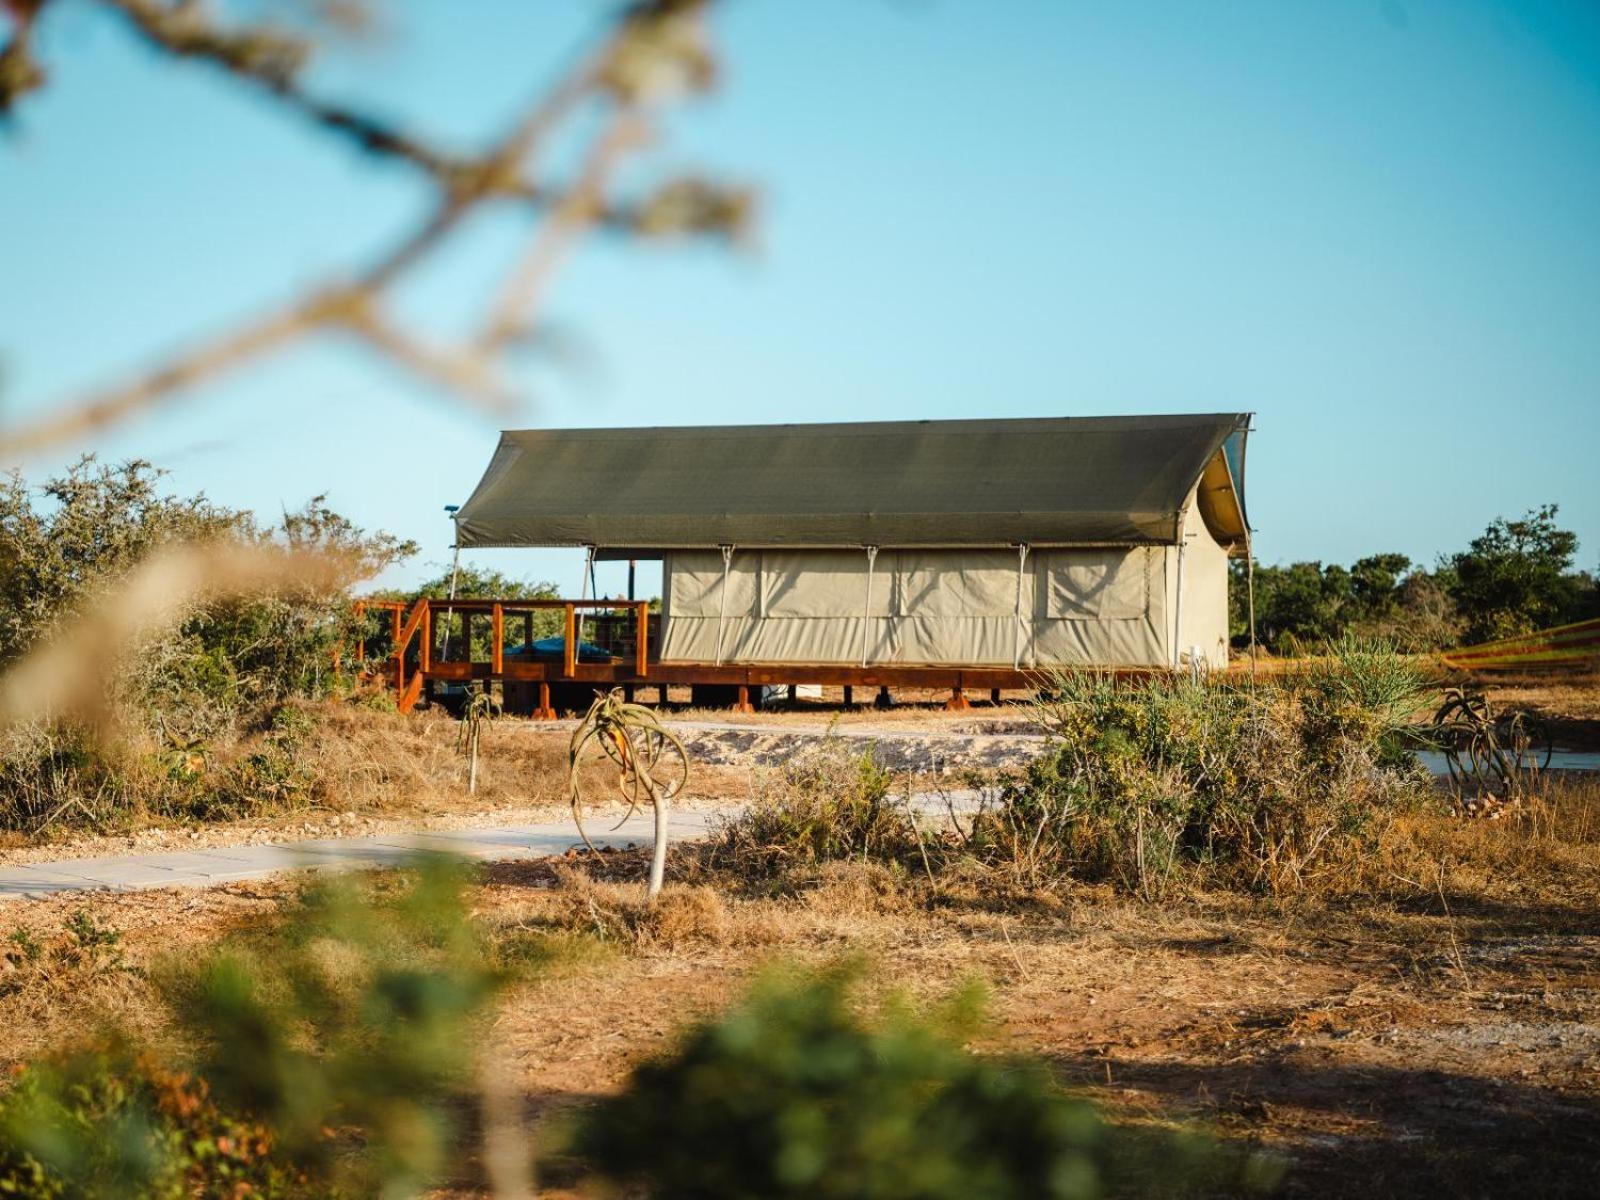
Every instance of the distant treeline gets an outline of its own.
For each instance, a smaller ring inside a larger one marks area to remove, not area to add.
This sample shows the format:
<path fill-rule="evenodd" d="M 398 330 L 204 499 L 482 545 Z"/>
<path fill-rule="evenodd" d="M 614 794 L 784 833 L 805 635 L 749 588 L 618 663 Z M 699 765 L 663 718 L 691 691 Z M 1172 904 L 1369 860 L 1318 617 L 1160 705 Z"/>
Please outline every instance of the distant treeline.
<path fill-rule="evenodd" d="M 1273 653 L 1294 654 L 1348 634 L 1383 637 L 1408 650 L 1431 650 L 1519 634 L 1600 615 L 1600 590 L 1594 573 L 1574 568 L 1579 544 L 1575 534 L 1558 526 L 1556 505 L 1532 510 L 1519 519 L 1498 518 L 1463 551 L 1442 556 L 1431 570 L 1398 553 L 1374 554 L 1347 566 L 1312 561 L 1270 566 L 1257 562 L 1254 571 L 1255 618 L 1258 643 Z M 1236 646 L 1248 644 L 1246 565 L 1241 559 L 1232 563 L 1231 630 Z"/>

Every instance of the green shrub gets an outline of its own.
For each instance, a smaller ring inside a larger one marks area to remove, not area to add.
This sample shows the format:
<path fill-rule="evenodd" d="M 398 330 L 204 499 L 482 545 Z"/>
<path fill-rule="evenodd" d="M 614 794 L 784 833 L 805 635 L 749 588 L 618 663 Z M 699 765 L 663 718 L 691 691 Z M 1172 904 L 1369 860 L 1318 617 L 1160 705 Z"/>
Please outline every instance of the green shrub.
<path fill-rule="evenodd" d="M 1414 765 L 1411 750 L 1414 740 L 1414 720 L 1434 694 L 1414 663 L 1381 641 L 1349 636 L 1337 640 L 1304 674 L 1289 678 L 1298 691 L 1303 744 L 1313 760 L 1337 770 L 1341 754 L 1358 756 L 1357 769 L 1364 769 L 1368 760 L 1398 770 Z"/>
<path fill-rule="evenodd" d="M 0 1194 L 117 1198 L 263 1195 L 414 1195 L 463 1162 L 463 1119 L 473 1095 L 477 1025 L 500 980 L 463 908 L 459 868 L 430 860 L 398 881 L 337 877 L 317 884 L 278 928 L 236 938 L 198 960 L 170 967 L 156 982 L 189 1051 L 175 1066 L 149 1055 L 135 1055 L 120 1042 L 78 1049 L 29 1065 L 0 1105 Z M 114 933 L 80 916 L 66 930 L 77 952 L 116 962 Z M 15 958 L 44 971 L 53 949 L 26 938 L 13 940 Z"/>
<path fill-rule="evenodd" d="M 759 779 L 752 803 L 722 826 L 713 854 L 751 876 L 766 877 L 795 868 L 807 868 L 837 860 L 898 860 L 916 852 L 917 834 L 909 808 L 892 797 L 892 777 L 877 761 L 871 749 L 857 751 L 841 740 L 832 739 L 802 753 Z"/>
<path fill-rule="evenodd" d="M 299 1194 L 297 1174 L 278 1159 L 270 1133 L 260 1125 L 224 1114 L 212 1101 L 203 1080 L 168 1069 L 118 1043 L 75 1051 L 26 1066 L 0 1104 L 0 1195 L 85 1200 L 126 1200 L 130 1198 L 263 1197 Z"/>
<path fill-rule="evenodd" d="M 336 877 L 317 884 L 268 942 L 233 944 L 168 983 L 174 1015 L 199 1046 L 199 1072 L 223 1106 L 264 1123 L 295 1167 L 358 1195 L 412 1193 L 438 1177 L 459 1155 L 459 1112 L 471 1086 L 475 1024 L 500 980 L 463 908 L 460 867 L 430 859 L 389 891 L 381 881 Z M 329 1138 L 327 1130 L 351 1130 L 359 1135 L 358 1153 Z"/>
<path fill-rule="evenodd" d="M 731 1012 L 693 1028 L 671 1051 L 636 1070 L 621 1095 L 602 1101 L 579 1120 L 570 1147 L 593 1174 L 635 1194 L 689 1200 L 746 1196 L 852 1200 L 1018 1200 L 1175 1192 L 1240 1172 L 1199 1137 L 1134 1133 L 1108 1125 L 1090 1104 L 1061 1093 L 1038 1063 L 974 1056 L 961 1044 L 975 1029 L 979 1010 L 970 991 L 923 1019 L 897 1003 L 865 1016 L 850 1002 L 850 973 L 838 970 L 793 980 L 771 975 Z"/>
<path fill-rule="evenodd" d="M 1424 795 L 1424 778 L 1404 744 L 1405 725 L 1427 693 L 1422 681 L 1402 659 L 1377 644 L 1347 641 L 1335 646 L 1329 663 L 1281 686 L 1154 676 L 1129 682 L 1091 673 L 1060 674 L 1039 712 L 1051 735 L 1048 749 L 974 821 L 964 849 L 988 863 L 1006 868 L 1030 886 L 1071 877 L 1110 881 L 1151 897 L 1194 868 L 1215 881 L 1284 893 L 1308 887 L 1369 841 L 1377 820 Z"/>
<path fill-rule="evenodd" d="M 255 748 L 230 762 L 215 780 L 196 778 L 183 812 L 202 819 L 231 819 L 266 810 L 292 809 L 306 804 L 315 781 L 303 750 L 312 731 L 310 719 L 301 709 L 285 705 L 272 715 L 267 731 L 255 742 Z"/>
<path fill-rule="evenodd" d="M 58 823 L 112 826 L 141 811 L 231 816 L 257 805 L 292 802 L 303 785 L 275 729 L 268 729 L 266 744 L 243 751 L 245 761 L 215 777 L 200 769 L 213 749 L 258 735 L 286 702 L 343 691 L 350 682 L 334 662 L 357 638 L 347 587 L 414 552 L 411 544 L 363 531 L 316 499 L 269 527 L 250 514 L 222 508 L 202 496 L 183 498 L 163 494 L 160 473 L 141 461 L 106 467 L 90 456 L 35 490 L 15 474 L 0 482 L 0 669 L 10 665 L 104 602 L 107 592 L 153 554 L 183 544 L 275 545 L 316 555 L 334 569 L 316 585 L 288 582 L 254 595 L 198 599 L 169 627 L 122 648 L 116 660 L 98 664 L 106 681 L 106 710 L 121 738 L 108 749 L 99 730 L 87 731 L 41 716 L 37 722 L 0 733 L 0 827 L 36 832 Z"/>

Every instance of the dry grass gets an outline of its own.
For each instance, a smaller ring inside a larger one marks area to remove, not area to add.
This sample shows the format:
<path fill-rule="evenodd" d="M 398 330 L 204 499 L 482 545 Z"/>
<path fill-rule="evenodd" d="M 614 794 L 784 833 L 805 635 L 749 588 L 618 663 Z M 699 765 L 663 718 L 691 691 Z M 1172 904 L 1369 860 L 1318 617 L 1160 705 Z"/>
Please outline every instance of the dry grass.
<path fill-rule="evenodd" d="M 1600 672 L 1548 671 L 1482 673 L 1471 678 L 1472 685 L 1486 692 L 1495 708 L 1504 711 L 1520 709 L 1536 713 L 1546 720 L 1558 745 L 1576 749 L 1600 749 Z"/>
<path fill-rule="evenodd" d="M 641 856 L 621 853 L 484 867 L 471 896 L 475 916 L 515 981 L 485 1036 L 538 1123 L 621 1085 L 631 1067 L 692 1019 L 725 1006 L 754 972 L 774 959 L 820 962 L 851 954 L 867 960 L 875 984 L 933 998 L 975 974 L 992 986 L 994 1022 L 982 1048 L 1043 1054 L 1065 1082 L 1088 1090 L 1121 1119 L 1155 1124 L 1196 1119 L 1234 1143 L 1275 1148 L 1291 1158 L 1288 1195 L 1590 1194 L 1600 1148 L 1600 779 L 1555 786 L 1506 821 L 1460 821 L 1439 811 L 1398 814 L 1382 827 L 1373 850 L 1318 893 L 1277 900 L 1183 886 L 1157 904 L 1074 884 L 1035 892 L 998 886 L 991 874 L 946 872 L 932 884 L 915 864 L 808 863 L 757 885 L 705 853 L 674 852 L 662 904 L 644 903 Z M 0 989 L 0 1066 L 13 1065 L 111 1018 L 149 1041 L 165 1037 L 165 1022 L 141 976 L 232 931 L 265 929 L 294 893 L 288 883 L 187 892 L 66 897 L 0 909 L 0 934 L 13 922 L 54 952 L 48 971 L 6 971 Z M 331 713 L 323 752 L 382 763 L 381 776 L 350 765 L 329 786 L 382 812 L 430 811 L 464 788 L 448 721 Z M 512 726 L 490 729 L 479 806 L 539 797 L 559 806 L 564 740 Z M 122 933 L 116 971 L 77 959 L 64 923 L 78 908 Z M 519 776 L 546 790 L 512 792 Z"/>
<path fill-rule="evenodd" d="M 568 730 L 512 719 L 488 722 L 483 729 L 476 795 L 466 794 L 466 761 L 457 748 L 457 721 L 442 712 L 403 717 L 336 705 L 319 712 L 319 726 L 310 769 L 316 781 L 315 803 L 330 810 L 367 812 L 424 811 L 474 806 L 483 810 L 508 807 L 566 810 L 570 800 L 566 787 Z M 693 799 L 743 794 L 749 781 L 744 770 L 713 770 L 695 773 Z M 615 771 L 598 755 L 581 767 L 585 794 L 615 796 Z"/>
<path fill-rule="evenodd" d="M 1575 905 L 1600 895 L 1600 779 L 1582 776 L 1569 780 L 1547 775 L 1541 787 L 1500 820 L 1459 820 L 1432 814 L 1400 815 L 1385 824 L 1373 853 L 1331 882 L 1330 894 L 1357 898 L 1387 896 L 1413 900 L 1438 893 L 1441 878 L 1459 891 L 1464 902 Z"/>
<path fill-rule="evenodd" d="M 975 974 L 991 983 L 995 1023 L 983 1049 L 1037 1052 L 1126 1121 L 1199 1120 L 1228 1139 L 1290 1155 L 1289 1194 L 1385 1196 L 1432 1192 L 1582 1195 L 1599 1161 L 1600 949 L 1593 902 L 1600 889 L 1600 784 L 1586 783 L 1557 795 L 1523 824 L 1463 822 L 1437 814 L 1407 817 L 1388 828 L 1368 875 L 1384 886 L 1280 903 L 1214 891 L 1185 894 L 1155 905 L 1084 887 L 1031 895 L 999 893 L 980 878 L 943 880 L 936 891 L 918 871 L 836 862 L 791 875 L 782 888 L 753 888 L 694 854 L 675 855 L 662 905 L 645 905 L 639 855 L 620 854 L 487 866 L 471 896 L 476 918 L 517 979 L 486 1036 L 538 1122 L 621 1084 L 631 1066 L 689 1020 L 728 1004 L 751 974 L 774 959 L 822 962 L 847 954 L 866 958 L 876 985 L 934 997 Z M 127 963 L 145 969 L 237 928 L 261 928 L 293 892 L 282 886 L 53 900 L 8 910 L 39 936 L 50 936 L 76 907 L 120 928 Z M 155 1039 L 163 1025 L 135 974 L 75 989 L 35 981 L 0 999 L 7 1064 L 110 1015 Z"/>
<path fill-rule="evenodd" d="M 302 706 L 308 731 L 294 753 L 295 769 L 304 785 L 289 795 L 266 797 L 231 819 L 204 819 L 194 814 L 130 802 L 98 829 L 56 824 L 33 836 L 14 831 L 0 834 L 0 860 L 33 861 L 167 848 L 227 845 L 284 838 L 336 836 L 468 824 L 507 823 L 564 817 L 570 809 L 565 787 L 568 730 L 511 718 L 489 722 L 482 733 L 476 794 L 467 792 L 467 761 L 458 750 L 457 721 L 440 711 L 403 716 L 348 703 L 329 702 Z M 748 796 L 751 776 L 744 767 L 696 764 L 691 793 L 673 801 L 677 806 Z M 222 777 L 262 748 L 262 735 L 212 747 L 197 787 Z M 615 794 L 615 777 L 598 758 L 582 767 L 587 794 L 608 797 Z"/>

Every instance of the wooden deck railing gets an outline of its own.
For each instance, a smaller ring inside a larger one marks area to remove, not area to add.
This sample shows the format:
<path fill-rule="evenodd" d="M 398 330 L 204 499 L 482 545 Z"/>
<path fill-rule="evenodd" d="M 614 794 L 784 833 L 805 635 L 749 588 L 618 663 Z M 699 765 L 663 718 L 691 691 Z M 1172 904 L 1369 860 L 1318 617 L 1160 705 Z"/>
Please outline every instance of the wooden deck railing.
<path fill-rule="evenodd" d="M 461 681 L 472 679 L 537 682 L 541 685 L 541 711 L 549 708 L 549 682 L 601 681 L 621 674 L 640 681 L 650 676 L 649 605 L 646 601 L 458 598 L 454 600 L 421 598 L 409 607 L 401 601 L 365 600 L 355 602 L 356 617 L 365 620 L 374 609 L 388 614 L 390 642 L 388 660 L 398 705 L 403 713 L 416 705 L 426 679 Z M 522 646 L 532 648 L 536 613 L 558 610 L 562 615 L 562 658 L 558 664 L 529 657 L 506 661 L 507 618 L 522 618 Z M 581 614 L 624 613 L 630 618 L 624 642 L 628 655 L 611 655 L 605 663 L 585 663 L 580 642 Z M 435 615 L 443 614 L 448 639 L 459 616 L 460 642 L 466 657 L 447 660 L 438 651 Z M 480 662 L 472 658 L 472 619 L 486 615 L 489 619 L 488 658 Z M 358 661 L 367 660 L 367 637 L 358 643 Z"/>
<path fill-rule="evenodd" d="M 534 686 L 533 715 L 554 718 L 553 699 L 569 706 L 587 704 L 589 686 L 655 687 L 664 701 L 667 687 L 706 688 L 707 703 L 731 703 L 736 711 L 747 711 L 763 687 L 811 684 L 844 687 L 847 705 L 854 688 L 872 688 L 884 696 L 890 688 L 949 690 L 949 708 L 965 708 L 968 689 L 988 691 L 996 701 L 1002 689 L 1037 690 L 1041 675 L 1033 668 L 951 664 L 875 664 L 868 666 L 834 662 L 744 662 L 662 661 L 651 634 L 648 602 L 613 600 L 534 600 L 474 598 L 424 599 L 413 602 L 375 600 L 358 602 L 356 612 L 369 620 L 375 610 L 386 614 L 388 642 L 381 673 L 395 686 L 399 710 L 409 712 L 420 700 L 428 681 L 455 684 L 477 681 Z M 546 622 L 550 634 L 560 633 L 562 650 L 559 658 L 507 653 L 507 634 L 521 621 L 521 645 L 533 643 L 537 615 L 559 612 L 559 622 Z M 584 621 L 608 612 L 620 620 L 605 639 L 609 652 L 603 660 L 582 655 Z M 479 638 L 474 658 L 474 622 L 488 617 L 488 639 Z M 583 684 L 581 689 L 566 687 L 553 696 L 553 686 Z M 358 658 L 371 662 L 364 640 Z"/>

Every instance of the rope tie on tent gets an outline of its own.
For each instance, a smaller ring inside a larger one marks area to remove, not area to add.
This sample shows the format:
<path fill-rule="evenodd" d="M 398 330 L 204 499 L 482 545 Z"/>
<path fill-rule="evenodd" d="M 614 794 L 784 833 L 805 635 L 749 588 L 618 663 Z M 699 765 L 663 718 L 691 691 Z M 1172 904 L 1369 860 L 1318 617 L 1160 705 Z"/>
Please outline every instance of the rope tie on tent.
<path fill-rule="evenodd" d="M 1183 598 L 1185 575 L 1185 562 L 1187 535 L 1181 535 L 1177 548 L 1177 575 L 1172 637 L 1171 667 L 1175 671 L 1183 664 L 1182 632 Z M 1182 516 L 1182 521 L 1186 524 L 1186 513 Z M 1184 527 L 1180 523 L 1180 531 Z"/>
<path fill-rule="evenodd" d="M 732 544 L 724 544 L 719 547 L 723 561 L 723 572 L 717 632 L 715 665 L 722 666 L 723 656 L 724 632 L 732 555 L 734 548 Z"/>
<path fill-rule="evenodd" d="M 1025 543 L 1018 543 L 1018 564 L 1015 609 L 1013 669 L 1019 669 L 1021 661 L 1023 634 L 1025 624 L 1023 614 L 1026 563 L 1030 547 Z"/>
<path fill-rule="evenodd" d="M 1250 664 L 1250 676 L 1253 687 L 1256 678 L 1257 670 L 1257 651 L 1253 575 L 1254 560 L 1252 538 L 1247 524 L 1244 539 L 1246 554 L 1246 576 L 1247 610 Z"/>
<path fill-rule="evenodd" d="M 866 587 L 863 614 L 863 624 L 861 666 L 866 667 L 869 663 L 871 651 L 871 607 L 873 590 L 874 568 L 879 546 L 869 544 L 866 548 L 867 559 Z"/>

